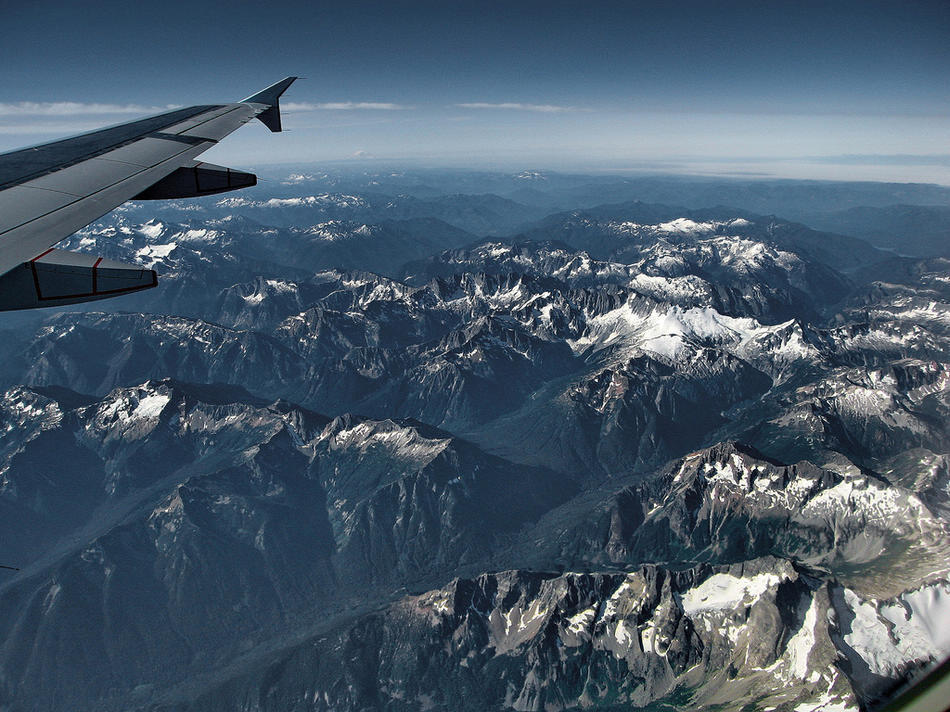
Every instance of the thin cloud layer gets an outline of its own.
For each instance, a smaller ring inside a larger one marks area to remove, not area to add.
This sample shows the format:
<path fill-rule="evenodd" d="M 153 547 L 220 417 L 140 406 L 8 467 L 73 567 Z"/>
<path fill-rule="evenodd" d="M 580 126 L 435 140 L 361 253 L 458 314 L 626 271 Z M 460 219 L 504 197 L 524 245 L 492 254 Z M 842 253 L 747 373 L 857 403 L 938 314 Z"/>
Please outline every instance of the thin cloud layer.
<path fill-rule="evenodd" d="M 581 111 L 585 110 L 572 106 L 564 106 L 545 104 L 537 104 L 514 102 L 493 103 L 487 102 L 456 103 L 455 107 L 474 109 L 514 110 L 544 113 L 559 113 Z"/>
<path fill-rule="evenodd" d="M 322 103 L 288 102 L 281 104 L 282 111 L 290 112 L 319 111 L 328 110 L 332 111 L 349 110 L 364 110 L 397 111 L 408 109 L 412 107 L 395 103 L 383 102 L 328 102 Z"/>
<path fill-rule="evenodd" d="M 178 105 L 155 106 L 147 106 L 135 104 L 114 104 L 70 102 L 17 102 L 15 103 L 0 103 L 0 116 L 33 116 L 56 117 L 92 115 L 120 115 L 157 113 L 178 108 Z"/>

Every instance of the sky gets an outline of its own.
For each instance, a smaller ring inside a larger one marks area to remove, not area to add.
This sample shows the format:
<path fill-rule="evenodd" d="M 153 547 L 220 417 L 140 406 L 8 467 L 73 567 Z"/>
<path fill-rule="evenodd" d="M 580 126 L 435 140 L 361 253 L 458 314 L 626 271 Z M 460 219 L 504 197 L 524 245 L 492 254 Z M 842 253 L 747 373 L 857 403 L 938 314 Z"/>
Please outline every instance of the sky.
<path fill-rule="evenodd" d="M 284 95 L 284 135 L 273 136 L 256 123 L 237 132 L 202 158 L 242 168 L 269 164 L 354 161 L 511 168 L 660 171 L 950 183 L 950 1 L 774 2 L 556 2 L 291 2 L 249 3 L 201 1 L 144 4 L 106 0 L 90 3 L 0 1 L 0 152 L 124 121 L 173 106 L 238 100 L 287 75 L 304 76 Z"/>

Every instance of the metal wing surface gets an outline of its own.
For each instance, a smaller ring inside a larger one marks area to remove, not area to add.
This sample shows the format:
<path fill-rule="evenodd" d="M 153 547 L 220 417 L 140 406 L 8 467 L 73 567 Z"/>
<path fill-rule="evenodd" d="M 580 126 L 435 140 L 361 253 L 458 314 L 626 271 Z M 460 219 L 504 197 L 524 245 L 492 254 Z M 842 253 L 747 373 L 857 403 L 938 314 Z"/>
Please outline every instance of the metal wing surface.
<path fill-rule="evenodd" d="M 51 248 L 58 242 L 130 199 L 179 198 L 217 193 L 256 184 L 254 175 L 195 161 L 196 157 L 248 121 L 258 118 L 273 131 L 281 131 L 278 98 L 296 78 L 289 77 L 237 103 L 192 106 L 38 146 L 0 155 L 0 310 L 60 305 L 112 296 L 156 285 L 154 271 Z"/>

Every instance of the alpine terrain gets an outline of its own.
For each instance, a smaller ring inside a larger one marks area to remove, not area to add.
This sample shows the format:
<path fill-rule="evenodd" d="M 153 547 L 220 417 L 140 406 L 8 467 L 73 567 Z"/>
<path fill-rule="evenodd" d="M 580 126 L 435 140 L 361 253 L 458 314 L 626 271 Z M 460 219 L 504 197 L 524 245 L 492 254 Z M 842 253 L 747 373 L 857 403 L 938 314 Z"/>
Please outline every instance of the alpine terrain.
<path fill-rule="evenodd" d="M 235 196 L 127 205 L 71 237 L 63 247 L 148 266 L 160 273 L 157 289 L 89 306 L 0 315 L 0 562 L 21 570 L 0 570 L 0 710 L 215 712 L 466 710 L 684 709 L 783 712 L 871 710 L 950 653 L 950 264 L 945 217 L 950 191 L 936 186 L 615 178 L 540 172 L 319 171 L 306 166 Z"/>

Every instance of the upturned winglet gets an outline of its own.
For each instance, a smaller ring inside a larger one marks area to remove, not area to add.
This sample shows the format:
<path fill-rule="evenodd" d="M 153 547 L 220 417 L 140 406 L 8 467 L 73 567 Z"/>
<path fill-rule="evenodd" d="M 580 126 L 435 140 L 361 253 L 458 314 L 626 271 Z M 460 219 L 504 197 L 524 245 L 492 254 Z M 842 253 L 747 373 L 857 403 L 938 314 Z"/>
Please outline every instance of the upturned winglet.
<path fill-rule="evenodd" d="M 284 79 L 244 99 L 240 103 L 252 103 L 263 104 L 270 107 L 256 116 L 273 132 L 282 131 L 279 104 L 279 98 L 284 92 L 297 78 L 292 76 Z"/>

